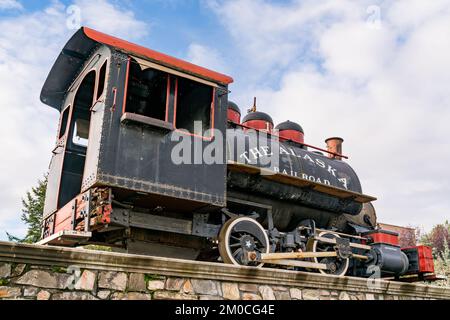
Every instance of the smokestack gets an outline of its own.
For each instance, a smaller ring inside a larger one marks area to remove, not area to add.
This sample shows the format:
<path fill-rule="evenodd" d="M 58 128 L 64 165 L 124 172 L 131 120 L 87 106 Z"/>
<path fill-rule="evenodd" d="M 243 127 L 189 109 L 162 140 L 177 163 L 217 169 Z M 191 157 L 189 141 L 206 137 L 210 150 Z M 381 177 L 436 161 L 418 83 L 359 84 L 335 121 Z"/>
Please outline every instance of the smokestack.
<path fill-rule="evenodd" d="M 332 137 L 327 139 L 326 138 L 325 142 L 327 146 L 327 151 L 337 154 L 342 155 L 342 144 L 344 140 L 342 138 L 338 137 Z M 343 160 L 341 156 L 337 156 L 333 154 L 328 154 L 328 157 L 331 158 L 339 160 Z"/>

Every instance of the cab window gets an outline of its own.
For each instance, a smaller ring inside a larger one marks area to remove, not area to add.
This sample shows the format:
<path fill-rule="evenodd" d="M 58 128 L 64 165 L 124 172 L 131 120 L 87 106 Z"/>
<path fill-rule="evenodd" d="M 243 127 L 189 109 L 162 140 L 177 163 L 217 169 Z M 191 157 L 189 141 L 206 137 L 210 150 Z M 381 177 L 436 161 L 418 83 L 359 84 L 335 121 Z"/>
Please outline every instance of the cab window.
<path fill-rule="evenodd" d="M 214 99 L 214 90 L 211 86 L 185 78 L 179 77 L 177 79 L 177 97 L 175 125 L 176 129 L 183 129 L 192 134 L 203 136 L 205 131 L 212 128 L 212 111 Z"/>
<path fill-rule="evenodd" d="M 151 68 L 146 68 L 144 69 L 132 58 L 129 65 L 126 103 L 125 108 L 125 112 L 129 112 L 164 121 L 166 120 L 167 109 L 168 105 L 167 100 L 168 92 L 168 74 L 159 70 Z"/>
<path fill-rule="evenodd" d="M 68 120 L 69 116 L 70 109 L 71 109 L 69 105 L 64 111 L 61 119 L 60 128 L 58 138 L 61 139 L 64 135 L 66 133 Z"/>
<path fill-rule="evenodd" d="M 99 100 L 102 96 L 104 92 L 105 86 L 106 77 L 107 65 L 107 61 L 105 61 L 100 69 L 99 76 L 98 84 L 97 95 L 96 100 Z"/>
<path fill-rule="evenodd" d="M 86 119 L 79 118 L 75 120 L 73 133 L 72 142 L 76 145 L 82 147 L 87 147 L 88 145 L 89 131 L 89 121 L 90 120 Z"/>

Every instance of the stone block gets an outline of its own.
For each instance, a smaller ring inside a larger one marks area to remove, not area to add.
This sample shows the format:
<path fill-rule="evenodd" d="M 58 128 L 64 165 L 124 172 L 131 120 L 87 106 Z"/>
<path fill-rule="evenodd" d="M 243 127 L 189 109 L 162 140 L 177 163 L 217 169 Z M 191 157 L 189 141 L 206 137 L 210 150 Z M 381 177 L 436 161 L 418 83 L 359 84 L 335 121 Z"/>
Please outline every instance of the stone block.
<path fill-rule="evenodd" d="M 259 287 L 259 293 L 260 293 L 263 300 L 275 300 L 275 296 L 273 291 L 271 287 L 266 285 Z"/>
<path fill-rule="evenodd" d="M 120 292 L 116 292 L 111 296 L 111 300 L 151 300 L 151 294 L 147 294 L 139 292 L 130 292 L 124 293 Z"/>
<path fill-rule="evenodd" d="M 183 292 L 187 294 L 194 293 L 194 289 L 190 280 L 186 280 L 182 288 L 182 292 Z"/>
<path fill-rule="evenodd" d="M 37 295 L 37 300 L 49 300 L 51 295 L 51 293 L 45 290 L 41 290 Z"/>
<path fill-rule="evenodd" d="M 239 285 L 239 289 L 242 291 L 251 292 L 255 292 L 255 294 L 258 290 L 258 285 L 256 284 L 252 284 L 240 283 Z"/>
<path fill-rule="evenodd" d="M 100 290 L 99 292 L 98 290 L 97 297 L 99 298 L 103 300 L 109 299 L 108 298 L 110 294 L 112 292 L 108 290 Z"/>
<path fill-rule="evenodd" d="M 301 300 L 302 298 L 302 291 L 300 289 L 296 288 L 290 288 L 290 293 L 291 299 L 296 300 Z"/>
<path fill-rule="evenodd" d="M 276 300 L 291 300 L 291 298 L 288 291 L 275 291 L 274 293 Z"/>
<path fill-rule="evenodd" d="M 215 281 L 210 280 L 206 280 L 192 279 L 191 281 L 194 292 L 198 294 L 213 295 L 218 295 L 217 284 Z"/>
<path fill-rule="evenodd" d="M 53 273 L 48 271 L 34 269 L 27 272 L 16 280 L 15 279 L 14 283 L 22 285 L 40 287 L 40 288 L 63 289 L 67 288 L 70 284 L 73 276 L 68 274 L 57 273 Z"/>
<path fill-rule="evenodd" d="M 319 300 L 320 296 L 320 291 L 318 290 L 308 289 L 304 289 L 302 292 L 303 301 L 304 300 Z"/>
<path fill-rule="evenodd" d="M 129 276 L 128 286 L 128 290 L 130 291 L 141 292 L 145 292 L 146 290 L 146 285 L 145 281 L 144 274 L 138 273 L 131 273 Z"/>
<path fill-rule="evenodd" d="M 150 280 L 152 281 L 148 281 L 147 286 L 148 290 L 152 291 L 159 290 L 163 290 L 164 288 L 165 282 L 161 280 Z"/>
<path fill-rule="evenodd" d="M 223 282 L 222 285 L 222 297 L 223 295 L 224 299 L 233 300 L 239 300 L 240 298 L 240 292 L 237 284 L 235 283 L 227 282 Z"/>
<path fill-rule="evenodd" d="M 17 277 L 21 275 L 22 275 L 25 270 L 26 266 L 26 264 L 17 264 L 12 272 L 11 276 L 13 277 Z"/>
<path fill-rule="evenodd" d="M 185 281 L 185 279 L 181 278 L 171 278 L 171 277 L 166 280 L 165 287 L 166 290 L 176 291 L 180 291 Z"/>
<path fill-rule="evenodd" d="M 17 287 L 11 287 L 1 286 L 0 289 L 0 298 L 16 298 L 21 296 L 21 289 Z"/>
<path fill-rule="evenodd" d="M 99 273 L 98 286 L 100 288 L 116 290 L 121 291 L 125 291 L 127 287 L 127 274 L 123 272 L 103 272 L 103 271 Z"/>
<path fill-rule="evenodd" d="M 37 296 L 38 293 L 40 289 L 35 287 L 25 287 L 24 290 L 24 294 L 23 292 L 24 297 L 33 297 Z"/>
<path fill-rule="evenodd" d="M 4 263 L 0 263 L 0 278 L 7 278 L 11 276 L 11 264 Z"/>
<path fill-rule="evenodd" d="M 188 295 L 183 293 L 167 291 L 156 291 L 153 296 L 154 301 L 155 300 L 198 300 L 198 296 L 194 295 Z"/>
<path fill-rule="evenodd" d="M 350 296 L 347 292 L 343 291 L 341 292 L 340 293 L 338 299 L 341 300 L 350 300 Z"/>
<path fill-rule="evenodd" d="M 89 270 L 84 270 L 80 278 L 75 284 L 75 286 L 74 286 L 76 290 L 89 291 L 94 291 L 95 289 L 95 285 L 96 281 L 97 273 Z"/>
<path fill-rule="evenodd" d="M 288 291 L 289 288 L 284 286 L 272 286 L 272 289 L 275 291 Z"/>
<path fill-rule="evenodd" d="M 98 300 L 98 298 L 97 298 L 91 294 L 86 292 L 57 292 L 59 293 L 54 293 L 52 296 L 52 300 Z"/>

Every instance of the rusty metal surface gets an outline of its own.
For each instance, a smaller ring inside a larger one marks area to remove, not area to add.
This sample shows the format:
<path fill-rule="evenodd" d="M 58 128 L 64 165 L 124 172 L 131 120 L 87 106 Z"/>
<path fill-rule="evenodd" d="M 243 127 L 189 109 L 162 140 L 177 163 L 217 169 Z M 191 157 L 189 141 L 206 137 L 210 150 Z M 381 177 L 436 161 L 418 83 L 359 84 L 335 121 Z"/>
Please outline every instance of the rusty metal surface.
<path fill-rule="evenodd" d="M 325 142 L 327 146 L 327 150 L 329 153 L 329 157 L 338 160 L 342 160 L 342 144 L 344 140 L 342 138 L 338 137 L 331 137 L 333 138 L 328 138 Z"/>

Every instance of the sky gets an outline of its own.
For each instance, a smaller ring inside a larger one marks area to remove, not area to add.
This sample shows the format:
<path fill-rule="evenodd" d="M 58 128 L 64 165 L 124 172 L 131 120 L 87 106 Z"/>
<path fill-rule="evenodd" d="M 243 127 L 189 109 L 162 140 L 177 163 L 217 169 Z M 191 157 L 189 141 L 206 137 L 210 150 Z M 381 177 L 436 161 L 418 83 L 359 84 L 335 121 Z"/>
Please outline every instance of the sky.
<path fill-rule="evenodd" d="M 344 138 L 343 150 L 361 180 L 364 193 L 377 197 L 375 204 L 379 222 L 419 227 L 425 230 L 450 218 L 450 146 L 448 136 L 450 132 L 450 0 L 386 0 L 382 1 L 350 0 L 330 1 L 301 0 L 281 1 L 257 0 L 144 0 L 140 1 L 90 0 L 57 1 L 0 0 L 0 108 L 3 120 L 0 126 L 0 239 L 6 239 L 6 231 L 18 236 L 25 235 L 26 228 L 20 220 L 22 197 L 47 171 L 55 141 L 59 115 L 57 111 L 42 104 L 39 99 L 40 90 L 53 63 L 66 42 L 81 24 L 227 74 L 234 78 L 229 99 L 236 102 L 244 112 L 257 96 L 259 110 L 269 113 L 277 124 L 288 119 L 303 125 L 306 143 L 323 147 L 326 137 L 339 136 Z"/>

